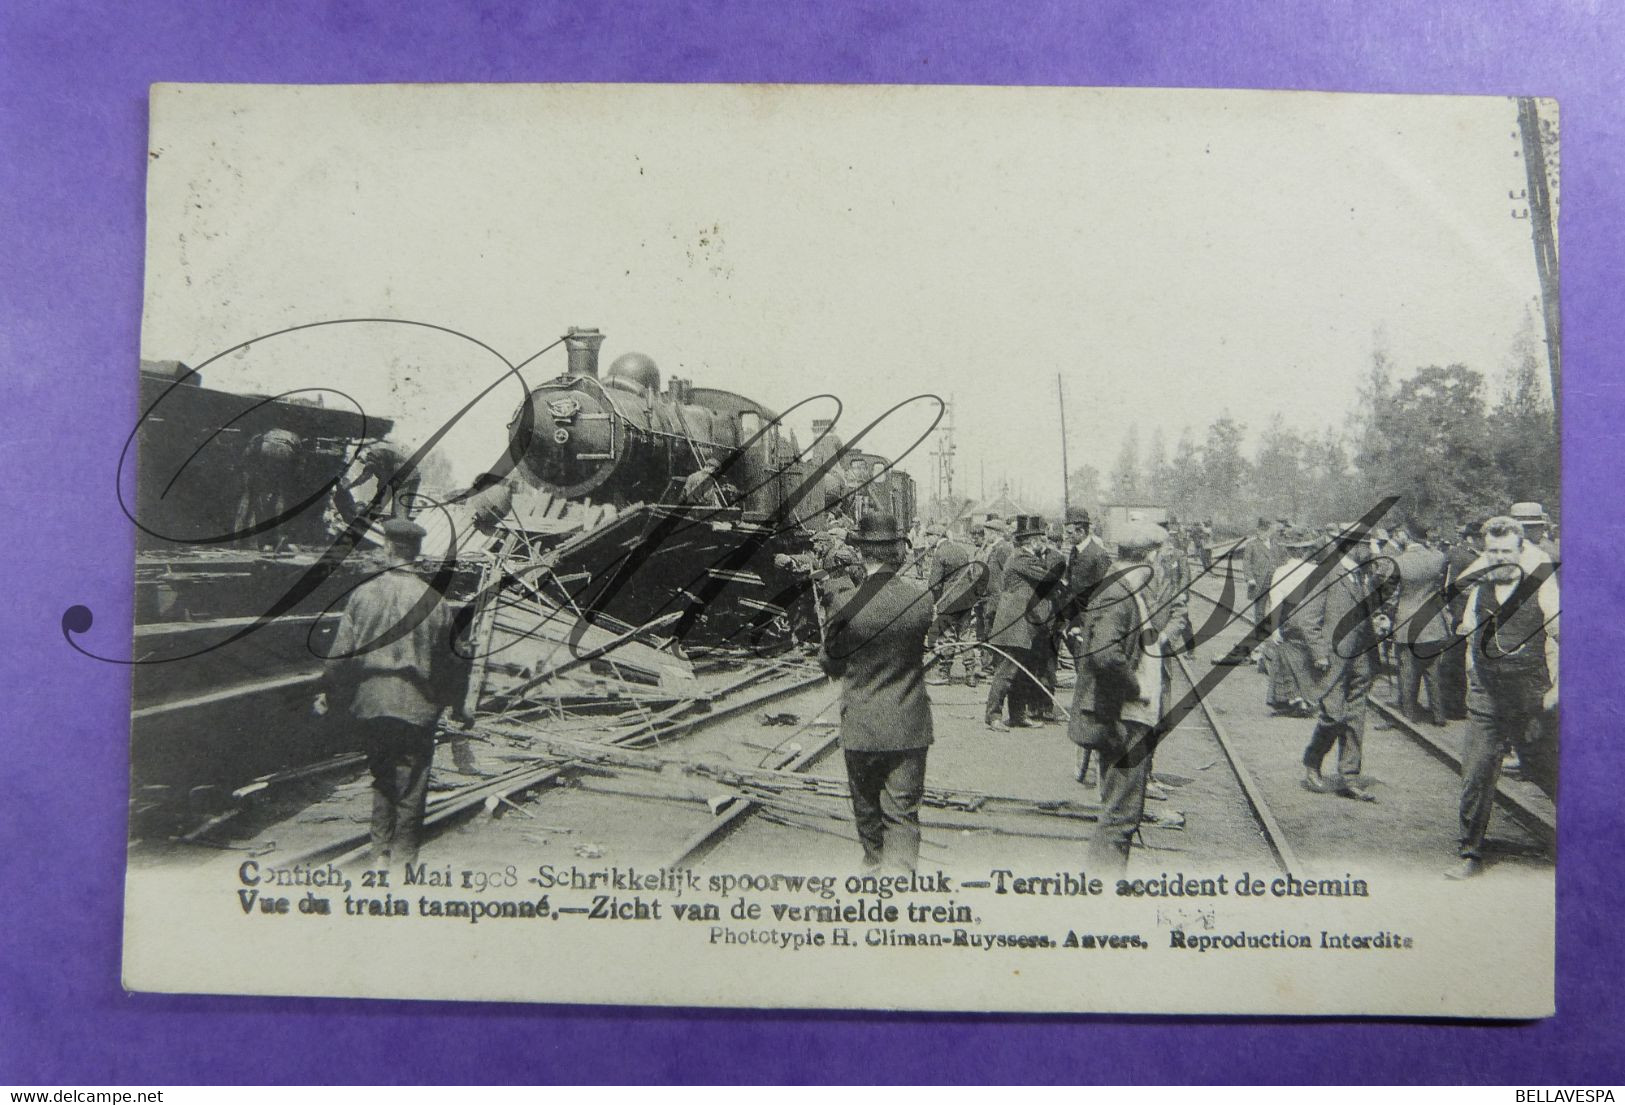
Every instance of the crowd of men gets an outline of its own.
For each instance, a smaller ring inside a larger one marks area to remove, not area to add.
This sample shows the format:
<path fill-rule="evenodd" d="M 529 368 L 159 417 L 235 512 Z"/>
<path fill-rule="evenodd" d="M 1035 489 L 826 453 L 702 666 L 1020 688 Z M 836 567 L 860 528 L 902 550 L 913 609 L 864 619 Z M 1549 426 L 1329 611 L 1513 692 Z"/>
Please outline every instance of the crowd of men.
<path fill-rule="evenodd" d="M 1094 531 L 1088 510 L 1073 509 L 1058 534 L 1041 517 L 989 518 L 972 525 L 963 541 L 934 526 L 911 542 L 888 514 L 868 513 L 852 533 L 836 532 L 823 539 L 819 556 L 830 594 L 821 658 L 826 670 L 843 680 L 842 733 L 855 817 L 867 865 L 912 869 L 918 854 L 918 810 L 932 734 L 926 687 L 961 679 L 969 686 L 990 682 L 983 722 L 999 733 L 1059 722 L 1057 674 L 1063 647 L 1076 673 L 1067 719 L 1069 736 L 1079 750 L 1077 779 L 1099 784 L 1101 810 L 1090 849 L 1096 870 L 1122 870 L 1142 817 L 1159 722 L 1168 704 L 1168 656 L 1190 643 L 1185 553 L 1161 526 L 1135 522 L 1114 535 L 1115 559 Z"/>
<path fill-rule="evenodd" d="M 1445 873 L 1460 880 L 1482 873 L 1485 835 L 1502 767 L 1511 767 L 1551 796 L 1556 789 L 1559 549 L 1546 514 L 1538 503 L 1517 503 L 1509 511 L 1436 538 L 1420 524 L 1361 532 L 1337 525 L 1316 533 L 1261 519 L 1255 534 L 1236 550 L 1253 604 L 1252 620 L 1269 633 L 1257 653 L 1266 681 L 1266 704 L 1276 713 L 1316 720 L 1303 760 L 1306 788 L 1369 801 L 1373 797 L 1363 783 L 1363 740 L 1372 686 L 1384 672 L 1393 675 L 1396 705 L 1411 723 L 1441 726 L 1465 719 L 1457 863 Z M 1323 775 L 1324 760 L 1334 746 L 1338 751 L 1336 774 Z M 1233 653 L 1228 662 L 1248 660 Z"/>
<path fill-rule="evenodd" d="M 1102 875 L 1124 870 L 1144 811 L 1154 749 L 1170 725 L 1169 663 L 1197 646 L 1188 612 L 1192 558 L 1245 578 L 1254 629 L 1221 663 L 1262 663 L 1268 704 L 1277 713 L 1314 719 L 1303 757 L 1304 785 L 1314 792 L 1370 800 L 1363 778 L 1363 738 L 1372 685 L 1384 670 L 1396 671 L 1400 705 L 1417 724 L 1465 718 L 1458 862 L 1447 874 L 1464 879 L 1482 871 L 1484 838 L 1504 757 L 1550 794 L 1555 792 L 1558 616 L 1557 547 L 1538 503 L 1517 506 L 1440 542 L 1415 523 L 1393 531 L 1339 525 L 1313 532 L 1266 520 L 1215 563 L 1210 532 L 1134 521 L 1114 528 L 1109 551 L 1085 509 L 1070 509 L 1059 528 L 1034 515 L 978 520 L 962 539 L 934 526 L 912 541 L 890 514 L 870 510 L 852 527 L 827 527 L 808 556 L 793 561 L 818 583 L 820 661 L 842 684 L 841 739 L 866 866 L 912 869 L 918 859 L 920 806 L 933 732 L 926 685 L 989 683 L 983 721 L 995 733 L 1065 721 L 1078 755 L 1076 780 L 1099 787 L 1099 813 L 1089 860 Z M 383 526 L 391 569 L 357 589 L 343 613 L 317 712 L 338 708 L 364 732 L 374 782 L 373 854 L 383 863 L 415 857 L 437 724 L 442 709 L 466 710 L 466 667 L 450 651 L 450 617 L 412 568 L 425 532 L 396 516 Z M 1061 710 L 1057 676 L 1064 651 L 1073 673 L 1071 703 Z M 1323 762 L 1335 746 L 1337 771 L 1326 775 Z"/>
<path fill-rule="evenodd" d="M 865 689 L 849 693 L 842 719 L 881 710 L 888 742 L 912 742 L 902 782 L 883 772 L 860 810 L 861 771 L 853 775 L 853 794 L 868 862 L 911 866 L 918 848 L 917 809 L 930 731 L 905 737 L 899 719 L 917 715 L 927 685 L 989 683 L 983 722 L 997 732 L 1059 721 L 1056 675 L 1064 648 L 1074 673 L 1067 732 L 1079 749 L 1078 781 L 1099 783 L 1100 815 L 1090 854 L 1097 870 L 1123 869 L 1142 815 L 1152 759 L 1169 707 L 1168 658 L 1196 650 L 1187 604 L 1194 558 L 1206 570 L 1238 571 L 1246 581 L 1255 631 L 1219 663 L 1261 663 L 1269 706 L 1278 714 L 1314 720 L 1302 758 L 1305 786 L 1314 792 L 1372 801 L 1364 779 L 1364 732 L 1373 683 L 1393 672 L 1400 707 L 1415 724 L 1465 721 L 1458 861 L 1446 874 L 1465 879 L 1482 871 L 1484 838 L 1503 759 L 1550 794 L 1555 793 L 1558 611 L 1557 545 L 1539 504 L 1522 504 L 1437 541 L 1419 523 L 1388 530 L 1339 524 L 1312 531 L 1261 519 L 1255 533 L 1215 558 L 1211 527 L 1130 523 L 1111 535 L 1115 558 L 1093 530 L 1087 510 L 1071 510 L 1059 534 L 1037 516 L 978 520 L 960 538 L 935 525 L 909 541 L 887 516 L 867 516 L 858 532 L 829 534 L 819 554 L 830 588 L 824 656 L 831 674 L 842 674 L 864 652 Z M 884 635 L 871 622 L 871 587 L 882 597 Z M 894 824 L 907 842 L 896 856 L 883 841 Z M 1323 765 L 1335 747 L 1336 772 Z"/>

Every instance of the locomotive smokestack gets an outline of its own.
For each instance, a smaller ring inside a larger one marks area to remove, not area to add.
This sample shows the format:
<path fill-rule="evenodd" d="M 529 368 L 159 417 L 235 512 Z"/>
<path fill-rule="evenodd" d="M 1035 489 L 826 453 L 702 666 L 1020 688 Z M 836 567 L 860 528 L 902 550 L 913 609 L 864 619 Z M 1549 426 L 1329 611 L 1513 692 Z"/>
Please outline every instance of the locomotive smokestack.
<path fill-rule="evenodd" d="M 570 327 L 564 338 L 568 357 L 568 374 L 598 377 L 598 351 L 605 337 L 597 328 Z"/>

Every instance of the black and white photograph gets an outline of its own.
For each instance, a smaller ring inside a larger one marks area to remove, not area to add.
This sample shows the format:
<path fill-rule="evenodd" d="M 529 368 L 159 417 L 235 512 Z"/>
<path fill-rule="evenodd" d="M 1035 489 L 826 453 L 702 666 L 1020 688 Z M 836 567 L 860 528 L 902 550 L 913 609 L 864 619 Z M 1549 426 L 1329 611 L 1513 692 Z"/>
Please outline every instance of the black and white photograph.
<path fill-rule="evenodd" d="M 152 87 L 139 409 L 117 478 L 136 535 L 124 984 L 141 991 L 759 1007 L 1535 1018 L 1553 1007 L 1560 545 L 1559 105 L 1550 99 L 1189 90 L 703 85 L 164 85 Z"/>

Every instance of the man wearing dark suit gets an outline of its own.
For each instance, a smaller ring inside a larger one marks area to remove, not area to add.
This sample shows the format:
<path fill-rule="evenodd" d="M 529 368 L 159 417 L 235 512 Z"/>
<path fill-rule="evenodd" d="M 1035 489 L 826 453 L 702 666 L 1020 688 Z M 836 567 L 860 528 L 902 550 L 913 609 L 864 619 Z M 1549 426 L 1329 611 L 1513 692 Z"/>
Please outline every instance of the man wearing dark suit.
<path fill-rule="evenodd" d="M 1045 528 L 1042 516 L 1016 516 L 1015 547 L 1001 571 L 1002 587 L 988 639 L 1004 653 L 994 677 L 983 720 L 991 730 L 1036 725 L 1026 717 L 1030 708 L 1038 707 L 1043 693 L 1035 679 L 1040 663 L 1040 637 L 1049 635 L 1061 597 L 1057 594 L 1065 563 L 1060 557 L 1042 550 Z M 1001 707 L 1007 710 L 1007 721 L 998 720 Z"/>
<path fill-rule="evenodd" d="M 877 511 L 865 515 L 851 539 L 867 570 L 867 577 L 832 617 L 820 658 L 824 671 L 842 681 L 840 742 L 844 752 L 856 827 L 863 849 L 865 869 L 914 870 L 920 844 L 919 807 L 924 788 L 927 752 L 933 738 L 930 704 L 925 689 L 925 640 L 932 623 L 932 603 L 928 591 L 898 575 L 906 546 L 894 518 Z"/>
<path fill-rule="evenodd" d="M 1068 509 L 1066 531 L 1067 538 L 1064 604 L 1061 611 L 1061 631 L 1071 654 L 1075 672 L 1081 672 L 1082 663 L 1079 631 L 1089 602 L 1111 569 L 1112 558 L 1097 535 L 1092 532 L 1092 517 L 1084 507 Z M 1076 776 L 1079 782 L 1087 784 L 1092 753 L 1090 748 L 1082 747 Z"/>
<path fill-rule="evenodd" d="M 1439 659 L 1450 635 L 1445 605 L 1441 597 L 1448 563 L 1445 554 L 1427 545 L 1425 529 L 1412 524 L 1412 542 L 1393 560 L 1397 574 L 1398 604 L 1395 616 L 1396 632 L 1394 646 L 1397 656 L 1399 683 L 1399 704 L 1413 723 L 1423 719 L 1422 694 L 1426 692 L 1429 719 L 1440 727 L 1446 723 L 1445 704 L 1440 684 Z"/>
<path fill-rule="evenodd" d="M 1091 515 L 1085 508 L 1075 507 L 1068 510 L 1066 530 L 1065 604 L 1062 613 L 1067 629 L 1079 625 L 1090 596 L 1111 569 L 1112 558 L 1097 535 L 1093 534 Z"/>
<path fill-rule="evenodd" d="M 1266 519 L 1259 518 L 1254 536 L 1246 543 L 1243 562 L 1248 598 L 1253 601 L 1253 618 L 1255 623 L 1262 624 L 1268 614 L 1267 595 L 1274 571 L 1281 561 L 1281 552 L 1275 540 L 1275 525 Z"/>
<path fill-rule="evenodd" d="M 1381 580 L 1368 562 L 1376 555 L 1372 544 L 1362 541 L 1347 552 L 1295 614 L 1308 638 L 1317 682 L 1317 724 L 1303 756 L 1305 787 L 1319 793 L 1334 792 L 1345 797 L 1371 800 L 1357 780 L 1362 768 L 1362 747 L 1369 692 L 1376 672 L 1379 641 L 1389 632 L 1388 597 L 1381 589 Z M 1329 782 L 1320 774 L 1325 755 L 1335 743 L 1339 748 L 1337 781 Z"/>
<path fill-rule="evenodd" d="M 1445 590 L 1448 601 L 1448 643 L 1438 662 L 1440 687 L 1446 719 L 1461 720 L 1467 718 L 1467 684 L 1466 663 L 1468 643 L 1455 632 L 1465 612 L 1468 587 L 1461 586 L 1460 580 L 1481 553 L 1477 543 L 1482 527 L 1480 522 L 1475 521 L 1462 525 L 1459 539 L 1448 553 Z"/>
<path fill-rule="evenodd" d="M 929 641 L 931 647 L 942 649 L 938 677 L 926 681 L 935 684 L 948 684 L 961 654 L 967 669 L 967 683 L 974 687 L 978 680 L 978 662 L 973 650 L 958 651 L 954 646 L 973 640 L 975 608 L 983 582 L 985 566 L 973 562 L 972 549 L 948 535 L 943 535 L 931 555 L 928 573 L 928 585 L 934 602 L 935 618 Z"/>
<path fill-rule="evenodd" d="M 991 518 L 985 522 L 985 528 L 990 537 L 984 559 L 986 571 L 982 609 L 982 625 L 979 632 L 980 639 L 984 644 L 991 643 L 991 635 L 1003 586 L 1004 568 L 1015 548 L 1009 537 L 1008 528 L 1002 520 Z M 999 665 L 1000 658 L 990 650 L 983 650 L 982 657 L 983 674 L 992 679 Z"/>
<path fill-rule="evenodd" d="M 1153 751 L 1163 717 L 1171 704 L 1168 658 L 1189 631 L 1185 592 L 1162 575 L 1153 555 L 1167 537 L 1163 528 L 1147 522 L 1129 522 L 1116 535 L 1120 559 L 1104 583 L 1094 593 L 1074 634 L 1079 661 L 1069 735 L 1078 746 L 1100 753 L 1102 810 L 1088 849 L 1088 868 L 1108 875 L 1126 870 L 1132 838 L 1142 820 Z"/>

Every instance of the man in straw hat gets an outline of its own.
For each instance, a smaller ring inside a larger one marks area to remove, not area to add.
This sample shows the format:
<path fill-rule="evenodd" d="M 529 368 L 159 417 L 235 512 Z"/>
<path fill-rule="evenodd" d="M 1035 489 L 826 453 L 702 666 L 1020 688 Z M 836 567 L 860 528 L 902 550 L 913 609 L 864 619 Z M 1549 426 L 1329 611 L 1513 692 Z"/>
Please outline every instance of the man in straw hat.
<path fill-rule="evenodd" d="M 368 759 L 374 794 L 370 836 L 373 863 L 404 865 L 417 860 L 438 717 L 446 705 L 462 709 L 469 666 L 453 652 L 453 617 L 441 595 L 411 567 L 420 551 L 425 529 L 406 519 L 392 518 L 383 525 L 387 557 L 384 570 L 355 589 L 344 608 L 328 658 L 323 686 L 313 705 L 318 716 L 328 714 L 330 694 L 342 701 Z"/>
<path fill-rule="evenodd" d="M 924 788 L 927 753 L 933 739 L 932 717 L 925 687 L 925 641 L 932 624 L 932 601 L 927 590 L 897 574 L 907 546 L 893 516 L 875 511 L 866 514 L 849 540 L 861 556 L 867 576 L 830 619 L 820 659 L 826 673 L 841 680 L 840 743 L 844 754 L 856 827 L 862 846 L 865 869 L 914 870 L 920 845 L 919 808 Z"/>
<path fill-rule="evenodd" d="M 1086 606 L 1073 651 L 1081 660 L 1077 673 L 1069 735 L 1080 748 L 1098 753 L 1100 764 L 1101 813 L 1087 853 L 1090 868 L 1108 875 L 1126 870 L 1133 837 L 1142 819 L 1153 753 L 1163 716 L 1170 705 L 1168 660 L 1190 629 L 1184 592 L 1173 589 L 1170 580 L 1159 578 L 1155 554 L 1168 537 L 1161 526 L 1133 520 L 1115 532 L 1120 557 Z"/>

